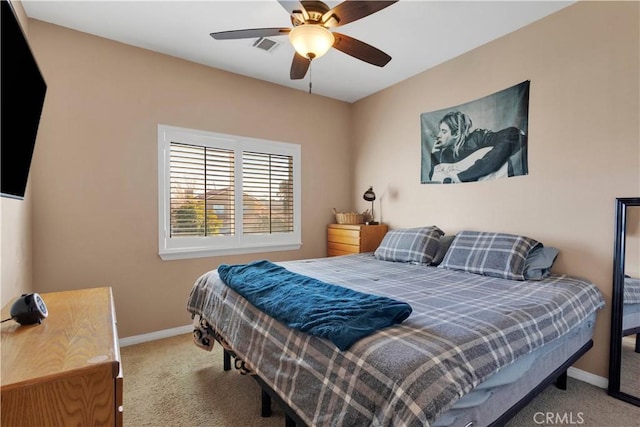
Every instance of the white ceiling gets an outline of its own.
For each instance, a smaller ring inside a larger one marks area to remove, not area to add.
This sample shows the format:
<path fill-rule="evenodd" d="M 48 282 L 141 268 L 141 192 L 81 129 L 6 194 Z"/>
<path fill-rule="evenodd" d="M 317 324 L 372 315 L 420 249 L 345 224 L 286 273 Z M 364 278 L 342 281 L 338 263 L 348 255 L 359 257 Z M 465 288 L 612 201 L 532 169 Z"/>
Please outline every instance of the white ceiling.
<path fill-rule="evenodd" d="M 22 0 L 23 5 L 29 17 L 217 68 L 308 92 L 310 74 L 313 93 L 348 102 L 356 101 L 538 20 L 569 5 L 575 1 L 425 1 L 403 0 L 365 18 L 339 27 L 334 30 L 365 42 L 389 54 L 393 58 L 383 69 L 366 63 L 333 49 L 313 62 L 305 79 L 293 81 L 288 77 L 294 51 L 285 35 L 271 39 L 283 43 L 270 53 L 252 46 L 253 39 L 231 40 L 214 40 L 209 34 L 213 32 L 250 28 L 291 27 L 290 16 L 276 0 L 248 1 L 182 1 L 88 1 Z M 341 1 L 325 1 L 330 8 Z"/>

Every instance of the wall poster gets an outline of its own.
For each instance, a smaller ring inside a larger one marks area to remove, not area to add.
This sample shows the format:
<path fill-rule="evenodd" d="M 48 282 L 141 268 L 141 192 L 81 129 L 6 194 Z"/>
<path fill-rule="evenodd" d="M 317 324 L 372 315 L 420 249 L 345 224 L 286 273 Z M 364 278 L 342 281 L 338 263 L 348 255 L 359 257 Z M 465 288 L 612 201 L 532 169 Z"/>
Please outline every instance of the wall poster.
<path fill-rule="evenodd" d="M 519 84 L 479 99 L 455 106 L 421 114 L 421 183 L 438 184 L 480 181 L 528 174 L 527 147 L 529 90 L 530 81 L 525 81 Z"/>

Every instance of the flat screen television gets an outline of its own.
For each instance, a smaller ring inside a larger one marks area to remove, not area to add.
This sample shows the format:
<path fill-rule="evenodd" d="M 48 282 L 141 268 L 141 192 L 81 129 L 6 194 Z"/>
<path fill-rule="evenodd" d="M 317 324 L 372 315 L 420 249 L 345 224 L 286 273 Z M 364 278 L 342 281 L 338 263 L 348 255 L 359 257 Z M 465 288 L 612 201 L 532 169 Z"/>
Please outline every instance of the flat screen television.
<path fill-rule="evenodd" d="M 0 75 L 1 84 L 0 91 L 0 143 L 1 147 L 0 192 L 3 197 L 24 199 L 39 124 L 44 102 L 47 86 L 29 46 L 28 42 L 11 4 L 6 0 L 1 0 Z"/>

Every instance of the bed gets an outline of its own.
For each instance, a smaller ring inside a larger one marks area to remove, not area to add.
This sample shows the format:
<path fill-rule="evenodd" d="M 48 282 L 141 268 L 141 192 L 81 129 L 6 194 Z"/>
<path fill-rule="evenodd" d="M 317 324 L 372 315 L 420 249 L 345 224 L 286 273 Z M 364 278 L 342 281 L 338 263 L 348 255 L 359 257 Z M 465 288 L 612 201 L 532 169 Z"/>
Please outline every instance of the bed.
<path fill-rule="evenodd" d="M 290 424 L 316 426 L 461 426 L 502 425 L 546 386 L 555 381 L 566 379 L 566 369 L 591 348 L 596 312 L 604 306 L 603 297 L 595 285 L 583 279 L 546 273 L 534 280 L 525 278 L 523 272 L 533 250 L 543 246 L 535 241 L 508 240 L 509 250 L 504 251 L 503 233 L 461 232 L 451 240 L 442 260 L 436 263 L 443 233 L 436 227 L 427 227 L 426 238 L 416 238 L 416 229 L 389 232 L 376 252 L 275 263 L 290 272 L 342 287 L 406 302 L 412 309 L 410 316 L 400 323 L 377 330 L 341 350 L 331 341 L 290 327 L 258 309 L 221 279 L 218 270 L 207 271 L 193 284 L 186 307 L 194 319 L 194 337 L 197 345 L 210 349 L 215 340 L 225 348 L 225 357 L 234 356 L 236 368 L 255 377 L 264 388 L 263 398 L 271 396 L 283 403 Z M 495 267 L 502 262 L 510 265 L 507 270 Z M 485 255 L 479 261 L 478 251 Z"/>
<path fill-rule="evenodd" d="M 635 352 L 640 353 L 640 279 L 628 276 L 624 277 L 624 294 L 622 335 L 623 337 L 635 334 L 636 335 L 635 344 Z"/>

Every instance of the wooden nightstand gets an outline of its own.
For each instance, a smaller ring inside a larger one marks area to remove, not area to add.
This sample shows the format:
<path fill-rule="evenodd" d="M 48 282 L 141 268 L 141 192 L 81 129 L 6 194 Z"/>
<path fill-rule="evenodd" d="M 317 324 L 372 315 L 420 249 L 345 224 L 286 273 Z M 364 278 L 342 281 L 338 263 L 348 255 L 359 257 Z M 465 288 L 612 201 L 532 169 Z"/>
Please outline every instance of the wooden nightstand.
<path fill-rule="evenodd" d="M 122 426 L 123 383 L 114 306 L 110 287 L 40 294 L 48 308 L 48 316 L 38 325 L 20 325 L 14 321 L 4 322 L 1 327 L 1 381 L 0 398 L 2 426 Z M 9 317 L 11 303 L 2 309 L 2 319 Z"/>
<path fill-rule="evenodd" d="M 336 224 L 329 224 L 327 231 L 327 256 L 334 256 L 375 251 L 382 240 L 388 229 L 387 225 L 382 224 L 378 225 L 358 225 Z"/>

